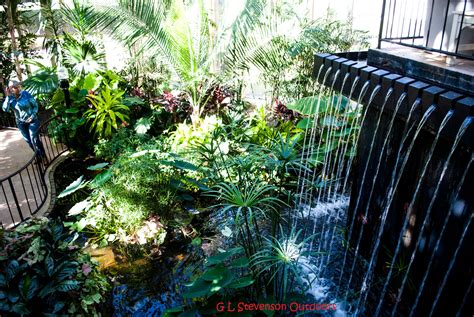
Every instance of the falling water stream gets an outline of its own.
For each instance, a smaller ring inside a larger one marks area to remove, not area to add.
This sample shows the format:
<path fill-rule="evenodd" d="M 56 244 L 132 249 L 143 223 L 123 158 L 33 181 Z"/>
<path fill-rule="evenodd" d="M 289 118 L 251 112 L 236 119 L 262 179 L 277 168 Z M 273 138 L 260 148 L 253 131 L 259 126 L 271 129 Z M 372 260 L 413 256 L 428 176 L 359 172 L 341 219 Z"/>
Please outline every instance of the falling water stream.
<path fill-rule="evenodd" d="M 314 250 L 317 255 L 304 260 L 305 266 L 312 265 L 319 276 L 312 272 L 308 273 L 314 282 L 309 291 L 315 298 L 328 300 L 339 303 L 338 314 L 356 316 L 367 313 L 366 304 L 373 282 L 383 235 L 386 230 L 387 216 L 392 209 L 403 178 L 415 149 L 421 132 L 427 128 L 427 123 L 439 109 L 436 104 L 430 105 L 417 121 L 414 114 L 421 109 L 421 99 L 417 98 L 411 103 L 398 144 L 390 144 L 397 141 L 391 137 L 396 131 L 395 122 L 402 105 L 406 104 L 407 92 L 401 92 L 387 123 L 382 118 L 394 89 L 390 88 L 386 91 L 372 131 L 368 140 L 368 148 L 364 161 L 358 163 L 362 168 L 357 192 L 348 197 L 348 190 L 351 184 L 351 172 L 355 155 L 348 152 L 351 144 L 359 145 L 362 129 L 367 126 L 368 110 L 382 88 L 380 84 L 374 87 L 365 106 L 361 103 L 368 91 L 369 81 L 364 82 L 355 102 L 351 98 L 360 79 L 357 75 L 352 82 L 347 104 L 342 107 L 343 93 L 349 77 L 347 73 L 342 80 L 341 92 L 336 94 L 334 88 L 340 74 L 339 70 L 330 77 L 331 68 L 327 68 L 323 81 L 326 85 L 329 77 L 331 82 L 324 94 L 329 97 L 321 110 L 323 90 L 320 86 L 315 90 L 318 95 L 315 113 L 308 121 L 308 126 L 305 130 L 297 190 L 298 198 L 292 220 L 293 225 L 301 224 L 305 229 L 305 235 L 311 234 L 311 242 L 307 245 L 310 252 Z M 427 177 L 436 177 L 437 184 L 431 194 L 407 267 L 402 276 L 401 286 L 397 290 L 395 303 L 391 308 L 391 316 L 397 316 L 398 305 L 401 300 L 418 252 L 428 226 L 444 178 L 460 142 L 473 121 L 473 117 L 466 118 L 458 130 L 439 174 L 432 176 L 429 171 L 439 139 L 454 115 L 455 110 L 449 110 L 438 127 L 418 175 L 414 180 L 415 188 L 403 220 L 393 256 L 387 266 L 388 270 L 377 293 L 373 316 L 383 315 L 384 300 L 389 289 L 411 214 Z M 384 162 L 395 149 L 396 153 L 393 169 L 388 175 L 387 186 L 382 189 L 385 194 L 381 206 L 379 222 L 374 232 L 374 238 L 367 261 L 363 265 L 360 253 L 364 234 L 364 219 L 368 219 L 371 211 L 371 204 L 381 177 Z M 410 311 L 410 316 L 416 316 L 416 311 L 449 220 L 455 210 L 455 203 L 469 173 L 474 156 L 472 156 L 451 198 L 452 202 L 441 229 Z M 432 315 L 455 263 L 473 217 L 473 213 L 463 227 L 463 232 L 445 276 L 440 286 L 431 311 Z M 323 159 L 312 167 L 304 161 L 315 154 Z M 462 303 L 464 307 L 472 287 L 472 281 Z M 354 201 L 352 213 L 348 216 L 350 198 Z M 345 120 L 352 112 L 356 113 L 355 120 Z M 356 219 L 361 220 L 361 228 L 356 228 Z M 348 298 L 351 291 L 356 291 L 357 296 Z M 322 73 L 323 65 L 318 72 L 318 78 Z M 376 150 L 376 142 L 382 145 Z M 354 242 L 350 247 L 346 244 Z M 460 306 L 458 314 L 463 310 Z"/>
<path fill-rule="evenodd" d="M 357 299 L 355 314 L 357 315 L 362 298 L 362 304 L 364 304 L 368 294 L 370 286 L 370 281 L 374 268 L 375 260 L 378 254 L 380 244 L 383 232 L 385 228 L 385 222 L 395 195 L 396 190 L 403 174 L 403 171 L 407 163 L 416 140 L 418 136 L 431 114 L 436 110 L 436 106 L 432 105 L 424 114 L 420 122 L 410 145 L 408 149 L 399 172 L 398 178 L 392 175 L 392 182 L 389 188 L 386 196 L 388 199 L 382 214 L 381 222 L 376 240 L 369 263 L 368 268 L 363 280 L 361 287 L 361 296 Z M 398 166 L 395 166 L 394 173 L 396 172 Z"/>
<path fill-rule="evenodd" d="M 398 253 L 400 249 L 404 234 L 410 217 L 410 211 L 413 207 L 414 202 L 415 203 L 417 195 L 419 191 L 423 180 L 425 176 L 440 135 L 442 131 L 453 114 L 452 110 L 447 113 L 447 114 L 441 124 L 437 134 L 433 142 L 427 159 L 423 167 L 421 175 L 418 179 L 418 181 L 414 196 L 409 206 L 408 207 L 408 211 L 401 231 L 396 250 L 391 263 L 389 272 L 380 297 L 381 299 L 378 306 L 376 312 L 377 316 L 380 312 L 380 311 L 384 296 L 392 274 L 394 265 L 396 261 Z"/>
<path fill-rule="evenodd" d="M 411 309 L 410 316 L 413 316 L 418 304 L 420 297 L 423 292 L 425 284 L 429 274 L 434 258 L 437 253 L 441 243 L 445 230 L 453 212 L 456 203 L 463 184 L 470 170 L 471 165 L 474 160 L 474 155 L 472 155 L 470 160 L 460 181 L 455 192 L 454 197 L 451 203 L 448 214 L 446 216 L 441 230 L 438 239 L 434 248 L 427 267 L 416 298 L 414 303 Z M 456 212 L 459 214 L 461 212 Z M 461 243 L 458 244 L 461 245 Z"/>

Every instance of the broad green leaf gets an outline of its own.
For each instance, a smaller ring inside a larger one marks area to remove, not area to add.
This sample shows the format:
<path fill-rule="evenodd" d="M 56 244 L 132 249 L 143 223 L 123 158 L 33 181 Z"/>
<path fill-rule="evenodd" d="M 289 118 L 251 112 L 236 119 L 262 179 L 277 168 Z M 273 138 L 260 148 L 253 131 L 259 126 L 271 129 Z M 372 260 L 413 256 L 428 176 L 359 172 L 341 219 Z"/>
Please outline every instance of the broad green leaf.
<path fill-rule="evenodd" d="M 196 280 L 188 286 L 187 285 L 187 289 L 183 294 L 183 298 L 190 298 L 205 297 L 211 294 L 211 284 L 207 282 L 200 278 Z"/>
<path fill-rule="evenodd" d="M 328 144 L 325 144 L 318 148 L 315 152 L 316 155 L 323 154 L 325 154 L 333 151 L 338 148 L 338 143 L 337 141 L 333 141 Z"/>
<path fill-rule="evenodd" d="M 204 181 L 204 179 L 201 179 L 201 181 L 197 181 L 193 179 L 187 178 L 185 178 L 187 182 L 189 182 L 197 186 L 200 190 L 207 191 L 212 190 L 201 182 Z"/>
<path fill-rule="evenodd" d="M 65 109 L 65 111 L 66 113 L 75 114 L 79 112 L 79 109 L 77 108 L 69 108 Z"/>
<path fill-rule="evenodd" d="M 55 288 L 58 292 L 68 292 L 79 288 L 79 281 L 75 280 L 66 280 L 57 285 Z"/>
<path fill-rule="evenodd" d="M 95 90 L 99 87 L 100 83 L 100 77 L 97 77 L 97 75 L 93 73 L 89 73 L 89 74 L 85 76 L 83 86 L 82 88 L 86 90 Z"/>
<path fill-rule="evenodd" d="M 197 171 L 198 169 L 198 167 L 191 163 L 184 161 L 180 160 L 177 160 L 173 161 L 161 161 L 160 163 L 164 165 L 171 166 L 175 167 L 176 168 L 184 170 Z"/>
<path fill-rule="evenodd" d="M 109 169 L 108 169 L 95 176 L 92 182 L 93 182 L 93 185 L 98 186 L 100 186 L 107 182 L 113 175 L 112 171 Z"/>
<path fill-rule="evenodd" d="M 122 99 L 122 104 L 129 107 L 139 105 L 143 105 L 146 103 L 141 98 L 135 97 L 126 97 Z"/>
<path fill-rule="evenodd" d="M 84 180 L 83 181 L 83 176 L 80 176 L 77 180 L 72 183 L 63 191 L 59 194 L 57 198 L 61 198 L 73 193 L 74 192 L 84 187 L 85 187 L 86 184 Z"/>
<path fill-rule="evenodd" d="M 49 256 L 47 256 L 45 260 L 45 265 L 48 276 L 52 277 L 51 276 L 53 275 L 55 267 L 54 260 Z"/>
<path fill-rule="evenodd" d="M 24 299 L 28 300 L 32 299 L 34 295 L 35 295 L 39 287 L 38 281 L 36 277 L 31 278 L 27 275 L 20 281 L 19 286 L 20 291 Z"/>
<path fill-rule="evenodd" d="M 249 266 L 249 260 L 246 256 L 238 258 L 233 261 L 232 260 L 231 267 L 234 268 L 245 268 Z"/>
<path fill-rule="evenodd" d="M 353 133 L 359 129 L 356 127 L 352 128 L 346 128 L 340 131 L 338 131 L 334 133 L 333 134 L 334 137 L 345 137 Z"/>
<path fill-rule="evenodd" d="M 8 294 L 8 300 L 12 303 L 17 303 L 20 298 L 19 294 L 16 292 L 11 292 L 11 290 Z"/>
<path fill-rule="evenodd" d="M 54 314 L 60 311 L 65 305 L 65 303 L 63 302 L 57 302 L 56 304 L 55 302 L 53 313 Z"/>
<path fill-rule="evenodd" d="M 102 169 L 110 164 L 106 162 L 102 162 L 104 163 L 99 163 L 92 166 L 87 167 L 88 170 L 93 170 L 93 171 Z"/>
<path fill-rule="evenodd" d="M 238 248 L 233 248 L 221 253 L 211 256 L 207 258 L 207 264 L 209 265 L 213 265 L 218 264 L 223 262 L 230 257 L 242 251 L 242 248 L 240 247 L 236 247 Z"/>
<path fill-rule="evenodd" d="M 302 129 L 308 129 L 312 128 L 314 121 L 314 120 L 309 118 L 305 118 L 301 120 L 300 120 L 296 126 L 297 128 Z"/>
<path fill-rule="evenodd" d="M 245 276 L 234 281 L 227 286 L 230 288 L 234 288 L 234 289 L 246 287 L 251 285 L 255 282 L 254 281 L 251 276 Z"/>
<path fill-rule="evenodd" d="M 324 127 L 342 127 L 344 124 L 345 123 L 341 121 L 336 118 L 336 117 L 328 115 L 323 118 L 320 119 L 320 124 Z"/>
<path fill-rule="evenodd" d="M 179 195 L 179 196 L 182 200 L 187 201 L 194 201 L 194 197 L 186 193 L 182 194 Z"/>
<path fill-rule="evenodd" d="M 318 113 L 323 113 L 326 109 L 326 100 L 324 96 L 321 97 L 321 100 L 319 100 L 319 96 L 308 96 L 310 97 L 305 97 L 298 100 L 287 105 L 288 109 L 292 110 L 304 115 L 314 115 Z M 319 107 L 317 106 L 319 102 Z"/>
<path fill-rule="evenodd" d="M 221 291 L 221 290 L 226 288 L 234 279 L 234 275 L 227 269 L 223 272 L 223 276 L 220 278 L 212 281 L 211 292 L 213 293 Z"/>
<path fill-rule="evenodd" d="M 31 313 L 30 311 L 24 303 L 18 303 L 14 305 L 13 305 L 11 309 L 11 311 L 19 315 L 23 316 L 30 315 Z"/>
<path fill-rule="evenodd" d="M 80 202 L 79 202 L 73 206 L 72 207 L 67 214 L 69 215 L 67 216 L 74 216 L 79 214 L 91 206 L 93 204 L 88 200 L 87 199 Z"/>
<path fill-rule="evenodd" d="M 229 273 L 228 269 L 226 268 L 222 265 L 218 265 L 218 266 L 213 267 L 206 270 L 202 276 L 202 278 L 206 281 L 213 282 L 217 282 L 221 280 L 225 277 L 227 273 Z"/>
<path fill-rule="evenodd" d="M 9 263 L 6 270 L 6 276 L 8 281 L 11 281 L 15 276 L 21 269 L 19 264 L 16 259 L 9 262 Z"/>

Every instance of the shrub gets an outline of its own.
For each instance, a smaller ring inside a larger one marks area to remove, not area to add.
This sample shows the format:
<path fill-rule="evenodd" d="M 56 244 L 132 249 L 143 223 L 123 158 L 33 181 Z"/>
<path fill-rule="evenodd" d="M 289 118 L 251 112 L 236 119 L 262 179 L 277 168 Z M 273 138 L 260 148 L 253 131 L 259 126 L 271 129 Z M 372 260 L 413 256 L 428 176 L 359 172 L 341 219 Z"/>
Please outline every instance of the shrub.
<path fill-rule="evenodd" d="M 0 313 L 15 313 L 20 315 L 39 314 L 98 315 L 98 304 L 104 301 L 104 294 L 109 288 L 109 284 L 106 278 L 98 271 L 97 264 L 91 260 L 89 255 L 85 253 L 74 242 L 77 237 L 64 230 L 63 224 L 59 221 L 50 221 L 45 218 L 31 220 L 13 230 L 6 230 L 1 238 L 1 244 L 4 250 L 0 252 Z"/>
<path fill-rule="evenodd" d="M 141 242 L 140 235 L 145 235 L 147 239 L 156 244 L 162 244 L 164 230 L 161 225 L 162 221 L 172 220 L 177 217 L 182 209 L 179 200 L 179 192 L 189 189 L 192 183 L 188 183 L 181 170 L 190 169 L 196 169 L 193 165 L 180 160 L 177 156 L 166 152 L 166 150 L 158 144 L 154 142 L 154 149 L 144 150 L 130 154 L 120 156 L 110 168 L 97 175 L 93 181 L 88 182 L 78 185 L 70 184 L 70 193 L 81 186 L 89 186 L 94 190 L 89 198 L 79 203 L 70 210 L 69 215 L 74 217 L 72 227 L 77 230 L 91 233 L 91 241 L 101 246 L 117 240 L 128 243 L 136 236 Z M 157 218 L 152 216 L 159 216 L 160 230 L 153 230 L 157 235 L 151 236 L 140 231 L 148 220 L 149 227 L 156 227 Z M 102 163 L 88 169 L 98 166 L 106 167 L 107 163 Z M 77 183 L 81 182 L 80 178 Z M 64 194 L 68 189 L 60 195 Z"/>
<path fill-rule="evenodd" d="M 109 162 L 115 161 L 121 154 L 129 152 L 134 152 L 141 146 L 150 141 L 149 137 L 147 135 L 139 134 L 135 133 L 132 129 L 124 128 L 120 128 L 114 136 L 109 140 L 99 140 L 98 142 L 94 147 L 94 151 L 96 156 Z"/>

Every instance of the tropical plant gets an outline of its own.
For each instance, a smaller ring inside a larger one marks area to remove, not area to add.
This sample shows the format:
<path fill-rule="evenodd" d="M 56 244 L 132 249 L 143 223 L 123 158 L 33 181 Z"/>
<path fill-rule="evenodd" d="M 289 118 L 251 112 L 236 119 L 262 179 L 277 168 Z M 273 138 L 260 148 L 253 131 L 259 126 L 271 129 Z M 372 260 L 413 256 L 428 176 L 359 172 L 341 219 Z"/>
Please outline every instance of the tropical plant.
<path fill-rule="evenodd" d="M 94 73 L 105 69 L 105 55 L 100 43 L 91 37 L 92 32 L 97 25 L 97 17 L 95 12 L 90 5 L 84 4 L 77 0 L 73 0 L 71 7 L 61 2 L 60 14 L 66 24 L 72 27 L 73 33 L 62 33 L 62 45 L 61 50 L 64 61 L 64 65 L 71 69 L 74 75 L 82 77 L 89 73 Z"/>
<path fill-rule="evenodd" d="M 275 236 L 263 237 L 265 243 L 262 249 L 254 254 L 250 259 L 251 266 L 258 276 L 265 275 L 266 284 L 272 284 L 272 294 L 277 303 L 286 303 L 290 296 L 298 290 L 297 286 L 301 287 L 299 290 L 303 296 L 305 293 L 304 285 L 310 286 L 316 277 L 316 274 L 309 264 L 309 256 L 316 254 L 306 251 L 307 243 L 312 240 L 314 236 L 310 236 L 303 239 L 299 239 L 302 231 L 292 228 L 289 234 L 285 234 L 281 226 L 280 229 L 280 238 Z M 306 280 L 310 273 L 314 276 L 313 280 Z"/>
<path fill-rule="evenodd" d="M 176 130 L 172 132 L 172 136 L 170 140 L 172 143 L 172 149 L 177 153 L 185 152 L 188 148 L 194 145 L 199 144 L 206 143 L 210 141 L 213 135 L 213 131 L 219 129 L 222 125 L 222 120 L 215 115 L 211 115 L 204 118 L 199 126 L 194 128 L 186 123 L 181 123 L 177 125 Z"/>
<path fill-rule="evenodd" d="M 76 76 L 82 77 L 89 73 L 94 73 L 105 69 L 105 53 L 101 52 L 98 46 L 100 45 L 89 40 L 85 40 L 84 42 L 80 42 L 71 37 L 72 36 L 64 35 L 65 41 L 63 46 L 64 64 L 69 67 Z"/>
<path fill-rule="evenodd" d="M 192 305 L 176 307 L 169 309 L 165 312 L 165 316 L 169 316 L 173 313 L 181 313 L 183 310 L 187 314 L 205 313 L 210 310 L 215 312 L 215 306 L 213 303 L 223 299 L 240 298 L 242 295 L 249 296 L 249 286 L 253 285 L 255 281 L 249 271 L 249 261 L 247 257 L 243 256 L 241 247 L 237 247 L 221 251 L 205 259 L 205 266 L 203 270 L 193 281 L 186 285 L 186 289 L 182 296 L 186 299 L 193 299 Z"/>
<path fill-rule="evenodd" d="M 259 225 L 263 219 L 268 217 L 269 211 L 274 214 L 278 213 L 278 207 L 285 204 L 272 194 L 276 191 L 276 187 L 263 183 L 258 183 L 243 182 L 238 185 L 226 182 L 215 185 L 213 189 L 206 194 L 219 200 L 219 203 L 212 207 L 221 207 L 221 212 L 225 215 L 230 215 L 234 225 L 239 234 L 239 242 L 244 248 L 246 254 L 249 258 L 261 247 L 262 235 Z"/>
<path fill-rule="evenodd" d="M 77 238 L 66 231 L 60 221 L 50 221 L 44 218 L 27 221 L 16 229 L 5 231 L 1 239 L 4 248 L 0 254 L 0 312 L 8 314 L 15 313 L 20 315 L 37 314 L 65 314 L 98 315 L 98 304 L 104 301 L 105 294 L 109 287 L 107 279 L 98 271 L 96 263 L 91 261 L 89 255 L 83 252 L 79 246 L 74 243 Z"/>
<path fill-rule="evenodd" d="M 274 47 L 263 49 L 262 46 L 269 43 L 275 23 L 269 23 L 272 11 L 266 8 L 264 0 L 252 0 L 246 1 L 239 15 L 233 19 L 223 19 L 224 23 L 220 25 L 213 24 L 209 17 L 207 8 L 202 0 L 191 1 L 186 5 L 179 1 L 153 1 L 135 0 L 129 1 L 121 0 L 117 7 L 108 8 L 101 13 L 101 18 L 98 23 L 103 27 L 111 30 L 112 34 L 131 47 L 137 45 L 148 55 L 156 55 L 161 56 L 164 63 L 169 67 L 179 84 L 179 88 L 186 93 L 190 104 L 193 110 L 191 116 L 194 128 L 200 124 L 200 118 L 211 96 L 208 92 L 214 90 L 220 77 L 232 82 L 237 74 L 242 74 L 244 69 L 248 69 L 250 64 L 260 65 L 265 69 L 269 64 L 262 64 L 263 59 L 270 60 L 271 55 L 277 54 L 278 48 Z M 215 64 L 223 64 L 219 71 L 214 73 Z M 259 51 L 258 60 L 254 55 L 255 51 Z M 194 14 L 186 15 L 186 10 Z M 258 33 L 254 37 L 253 32 Z M 266 19 L 265 23 L 261 22 Z"/>
<path fill-rule="evenodd" d="M 293 172 L 299 169 L 304 167 L 301 163 L 301 159 L 299 146 L 298 142 L 299 142 L 302 134 L 296 134 L 292 136 L 290 132 L 287 132 L 285 137 L 279 131 L 277 137 L 269 147 L 270 154 L 268 157 L 267 163 L 269 169 L 276 172 L 276 175 L 283 176 L 288 173 Z"/>
<path fill-rule="evenodd" d="M 132 153 L 138 151 L 150 141 L 150 137 L 145 134 L 137 134 L 134 130 L 125 128 L 121 128 L 114 134 L 110 140 L 101 139 L 94 146 L 94 152 L 96 157 L 111 163 L 118 159 L 120 155 L 128 153 Z"/>
<path fill-rule="evenodd" d="M 120 121 L 125 123 L 128 119 L 128 115 L 129 107 L 125 106 L 121 101 L 125 91 L 112 91 L 107 85 L 100 91 L 99 95 L 88 95 L 87 99 L 91 102 L 93 108 L 88 110 L 84 113 L 84 117 L 88 120 L 90 126 L 89 130 L 94 132 L 99 138 L 110 138 L 112 134 L 112 129 L 118 130 Z"/>
<path fill-rule="evenodd" d="M 18 0 L 6 0 L 4 8 L 2 11 L 2 16 L 5 15 L 5 24 L 3 24 L 7 26 L 7 33 L 11 36 L 6 38 L 10 41 L 11 47 L 10 53 L 13 53 L 12 59 L 14 63 L 16 74 L 18 79 L 22 80 L 23 72 L 20 65 L 20 54 L 16 53 L 20 51 L 18 40 L 16 33 L 17 24 L 18 20 L 18 4 L 21 2 Z"/>
<path fill-rule="evenodd" d="M 28 63 L 35 66 L 39 69 L 22 82 L 22 86 L 28 91 L 32 94 L 41 99 L 44 98 L 44 99 L 51 98 L 53 93 L 56 91 L 59 85 L 59 81 L 55 67 L 51 67 L 44 65 L 39 62 L 32 60 L 27 60 L 27 64 Z"/>
<path fill-rule="evenodd" d="M 82 43 L 86 41 L 87 36 L 91 34 L 97 25 L 97 17 L 95 12 L 91 6 L 86 4 L 81 1 L 77 0 L 72 0 L 72 7 L 68 6 L 63 2 L 61 2 L 61 15 L 65 23 L 73 28 L 74 32 L 78 37 L 78 41 Z"/>
<path fill-rule="evenodd" d="M 110 168 L 107 163 L 101 163 L 88 168 L 99 172 L 91 181 L 85 181 L 82 176 L 66 188 L 58 197 L 63 197 L 87 186 L 92 192 L 89 198 L 75 205 L 69 212 L 69 225 L 77 231 L 87 233 L 91 244 L 103 246 L 116 241 L 127 243 L 136 236 L 147 222 L 158 223 L 152 219 L 158 219 L 160 225 L 173 221 L 184 213 L 179 201 L 189 196 L 185 193 L 196 188 L 197 184 L 183 174 L 187 171 L 193 171 L 198 169 L 191 164 L 181 160 L 175 155 L 166 152 L 163 145 L 156 143 L 147 145 L 152 149 L 129 153 L 119 157 Z M 161 227 L 151 239 L 155 238 L 161 242 L 165 228 Z"/>
<path fill-rule="evenodd" d="M 271 52 L 276 51 L 272 55 L 257 51 L 253 57 L 257 61 L 263 66 L 261 74 L 265 82 L 271 89 L 271 100 L 278 99 L 281 103 L 281 98 L 288 100 L 298 99 L 312 94 L 315 88 L 311 78 L 313 56 L 314 52 L 345 52 L 354 49 L 362 49 L 368 47 L 368 33 L 352 29 L 350 21 L 346 22 L 337 20 L 334 14 L 330 11 L 322 18 L 311 20 L 297 12 L 297 6 L 293 5 L 285 10 L 289 17 L 296 17 L 297 22 L 292 26 L 293 32 L 280 32 L 272 39 L 268 45 L 271 49 L 266 48 Z M 276 11 L 281 10 L 285 5 L 285 0 L 277 5 Z M 264 59 L 267 54 L 271 59 Z"/>
<path fill-rule="evenodd" d="M 41 8 L 40 13 L 40 19 L 41 27 L 44 31 L 45 36 L 43 42 L 43 48 L 50 54 L 51 58 L 51 63 L 52 67 L 56 67 L 58 60 L 62 62 L 61 41 L 60 37 L 64 24 L 59 11 L 53 9 L 53 4 L 52 0 L 40 0 L 40 4 Z"/>

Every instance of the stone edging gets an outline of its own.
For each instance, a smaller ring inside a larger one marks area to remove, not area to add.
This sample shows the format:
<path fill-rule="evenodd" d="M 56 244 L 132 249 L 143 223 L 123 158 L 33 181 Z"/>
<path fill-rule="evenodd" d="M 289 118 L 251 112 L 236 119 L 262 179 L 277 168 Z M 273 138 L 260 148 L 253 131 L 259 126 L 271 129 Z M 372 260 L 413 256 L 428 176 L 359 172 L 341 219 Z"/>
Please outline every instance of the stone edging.
<path fill-rule="evenodd" d="M 54 173 L 57 167 L 68 158 L 71 153 L 70 151 L 66 151 L 58 156 L 50 165 L 45 172 L 45 181 L 47 189 L 48 194 L 45 201 L 43 205 L 33 217 L 43 217 L 48 216 L 53 209 L 56 201 L 56 188 L 54 180 Z"/>

